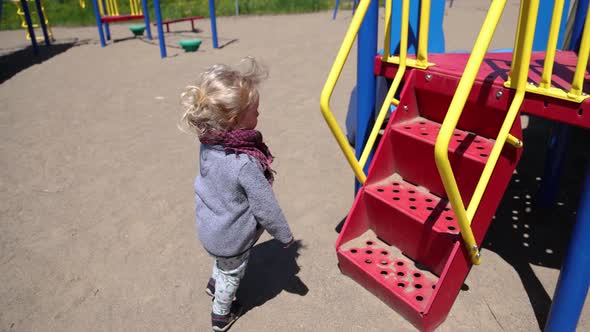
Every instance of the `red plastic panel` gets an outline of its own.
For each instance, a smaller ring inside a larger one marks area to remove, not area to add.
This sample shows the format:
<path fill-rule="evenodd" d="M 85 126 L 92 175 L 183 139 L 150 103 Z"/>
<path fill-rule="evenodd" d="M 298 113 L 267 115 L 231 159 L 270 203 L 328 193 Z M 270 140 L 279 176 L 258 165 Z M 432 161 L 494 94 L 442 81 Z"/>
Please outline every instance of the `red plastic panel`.
<path fill-rule="evenodd" d="M 422 224 L 440 233 L 459 234 L 459 229 L 454 214 L 448 201 L 415 186 L 402 180 L 396 180 L 389 183 L 377 184 L 367 187 L 366 191 L 372 195 L 379 197 L 388 202 L 398 210 Z"/>
<path fill-rule="evenodd" d="M 424 313 L 438 281 L 438 277 L 427 271 L 417 268 L 414 262 L 405 257 L 391 248 L 384 244 L 376 238 L 369 238 L 360 246 L 353 246 L 345 250 L 341 250 L 341 254 L 359 266 L 368 274 L 377 281 L 390 292 L 394 293 L 405 301 L 407 305 L 417 312 Z"/>
<path fill-rule="evenodd" d="M 449 152 L 451 153 L 463 155 L 479 162 L 485 163 L 488 158 L 495 141 L 472 133 L 459 130 L 455 130 L 449 145 Z M 424 118 L 416 118 L 410 121 L 394 125 L 393 130 L 404 133 L 422 141 L 434 145 L 441 126 L 439 123 L 428 120 Z"/>
<path fill-rule="evenodd" d="M 536 94 L 528 93 L 521 108 L 522 112 L 581 127 L 590 128 L 590 99 L 586 99 L 582 104 Z M 511 100 L 515 90 L 504 88 L 503 84 L 508 77 L 513 53 L 488 53 L 478 73 L 477 79 L 487 91 L 486 96 L 490 101 L 499 91 L 502 95 L 501 99 L 507 99 Z M 448 75 L 460 79 L 470 54 L 430 54 L 429 61 L 437 64 L 427 70 L 433 73 Z M 552 81 L 552 86 L 569 90 L 577 60 L 576 53 L 568 51 L 557 51 Z M 529 80 L 538 85 L 543 68 L 545 52 L 533 52 L 531 60 L 531 69 L 529 73 Z M 374 70 L 376 75 L 393 78 L 398 69 L 397 65 L 381 62 L 381 56 L 376 56 Z M 590 75 L 587 71 L 584 81 L 583 91 L 590 94 Z M 406 80 L 412 71 L 425 73 L 420 70 L 411 70 L 404 75 Z M 470 99 L 478 105 L 478 100 Z"/>
<path fill-rule="evenodd" d="M 110 23 L 122 21 L 136 20 L 143 19 L 145 15 L 121 15 L 119 16 L 103 16 L 100 20 L 104 23 Z"/>

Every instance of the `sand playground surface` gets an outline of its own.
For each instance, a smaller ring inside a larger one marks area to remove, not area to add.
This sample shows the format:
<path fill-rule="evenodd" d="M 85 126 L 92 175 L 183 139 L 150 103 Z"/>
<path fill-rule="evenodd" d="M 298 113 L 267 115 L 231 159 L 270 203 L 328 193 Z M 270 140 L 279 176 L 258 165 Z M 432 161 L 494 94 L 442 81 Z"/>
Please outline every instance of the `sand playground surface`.
<path fill-rule="evenodd" d="M 211 271 L 212 260 L 201 247 L 195 233 L 192 183 L 196 172 L 198 146 L 193 138 L 177 130 L 180 91 L 205 68 L 214 63 L 236 64 L 244 55 L 256 56 L 270 68 L 270 77 L 261 90 L 259 127 L 276 157 L 274 167 L 278 172 L 274 189 L 295 235 L 303 244 L 296 250 L 284 250 L 266 234 L 253 250 L 251 262 L 238 295 L 247 310 L 231 331 L 415 331 L 411 325 L 381 301 L 338 270 L 335 248 L 336 228 L 349 211 L 353 198 L 353 175 L 319 112 L 319 95 L 351 18 L 351 11 L 340 11 L 335 22 L 328 11 L 301 15 L 218 17 L 219 49 L 212 49 L 209 20 L 198 21 L 198 32 L 191 32 L 188 21 L 171 25 L 171 32 L 166 34 L 169 58 L 160 59 L 157 43 L 133 38 L 126 25 L 112 26 L 113 42 L 101 49 L 95 27 L 53 29 L 57 44 L 50 49 L 42 47 L 39 57 L 32 56 L 23 31 L 0 31 L 0 297 L 0 331 L 210 331 L 211 300 L 203 292 Z M 545 144 L 551 123 L 532 117 L 525 133 L 525 153 L 483 246 L 483 264 L 472 269 L 449 315 L 438 331 L 536 331 L 545 325 L 578 202 L 584 165 L 589 159 L 587 149 L 571 149 L 555 209 L 541 210 L 533 204 L 543 172 Z M 490 1 L 457 1 L 447 11 L 444 25 L 447 50 L 471 49 Z M 354 49 L 334 93 L 332 108 L 343 125 L 350 95 L 356 80 L 356 53 Z M 491 48 L 512 47 L 518 4 L 510 1 Z M 204 41 L 197 53 L 185 53 L 176 46 L 180 38 L 197 37 Z M 581 331 L 590 330 L 590 311 L 585 306 L 577 328 Z M 574 130 L 574 143 L 589 138 L 583 131 Z"/>

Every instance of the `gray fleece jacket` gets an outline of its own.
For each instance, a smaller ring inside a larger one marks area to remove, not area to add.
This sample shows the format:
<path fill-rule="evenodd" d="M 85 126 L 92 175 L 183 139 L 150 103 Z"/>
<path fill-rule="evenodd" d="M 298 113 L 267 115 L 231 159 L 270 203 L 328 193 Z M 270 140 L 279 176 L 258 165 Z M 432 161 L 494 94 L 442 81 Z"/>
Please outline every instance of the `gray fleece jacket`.
<path fill-rule="evenodd" d="M 250 249 L 256 243 L 257 223 L 268 231 L 274 238 L 285 244 L 289 243 L 293 238 L 288 224 L 276 199 L 271 186 L 268 182 L 263 173 L 262 167 L 256 159 L 246 154 L 226 154 L 221 145 L 208 145 L 202 144 L 200 151 L 200 171 L 194 183 L 196 202 L 196 221 L 199 238 L 207 251 L 214 256 L 223 257 L 230 257 L 238 255 Z"/>

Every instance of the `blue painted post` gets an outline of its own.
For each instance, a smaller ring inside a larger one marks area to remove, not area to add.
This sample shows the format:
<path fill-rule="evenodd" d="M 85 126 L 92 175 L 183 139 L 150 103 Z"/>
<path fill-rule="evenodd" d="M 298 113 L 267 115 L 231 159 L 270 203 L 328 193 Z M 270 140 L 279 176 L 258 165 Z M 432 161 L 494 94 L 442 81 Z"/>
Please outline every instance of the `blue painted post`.
<path fill-rule="evenodd" d="M 566 155 L 570 134 L 570 128 L 567 124 L 557 123 L 553 127 L 546 156 L 545 168 L 541 183 L 537 195 L 537 200 L 536 204 L 540 207 L 552 207 L 555 203 L 556 196 L 558 192 L 562 166 Z M 579 0 L 575 15 L 575 19 L 572 32 L 572 37 L 569 45 L 564 45 L 564 49 L 578 50 L 588 6 L 588 0 Z M 541 38 L 546 46 L 548 30 L 545 35 L 539 35 L 538 30 L 535 35 L 535 42 Z M 562 27 L 559 34 L 559 40 L 563 38 L 565 24 L 567 20 L 562 20 Z M 543 26 L 547 26 L 551 20 L 550 16 L 540 23 Z M 564 6 L 564 12 L 567 16 L 567 9 L 570 1 L 565 1 L 567 2 Z M 546 49 L 533 49 L 537 51 Z M 537 21 L 541 20 L 541 15 Z"/>
<path fill-rule="evenodd" d="M 163 29 L 162 26 L 162 19 L 161 14 L 160 1 L 158 0 L 154 0 L 154 7 L 157 25 L 157 27 L 159 42 L 161 57 L 162 58 L 166 58 L 167 54 L 166 53 L 166 48 Z"/>
<path fill-rule="evenodd" d="M 101 17 L 100 15 L 98 3 L 99 0 L 92 0 L 94 11 L 97 26 L 98 30 L 101 47 L 105 47 L 106 45 L 104 33 L 102 27 Z"/>
<path fill-rule="evenodd" d="M 27 26 L 33 49 L 34 54 L 38 54 L 39 52 L 38 44 L 37 43 L 35 33 L 33 28 L 33 24 L 31 18 L 29 9 L 26 0 L 20 0 L 22 8 L 24 13 L 25 19 Z"/>
<path fill-rule="evenodd" d="M 333 18 L 331 19 L 335 20 L 337 14 L 340 1 L 341 0 L 336 0 L 334 9 L 333 14 Z"/>
<path fill-rule="evenodd" d="M 590 164 L 586 171 L 586 179 L 582 199 L 579 204 L 576 223 L 573 228 L 566 257 L 561 270 L 549 315 L 544 331 L 551 332 L 575 331 L 587 295 L 590 282 L 590 242 L 588 240 L 590 237 Z"/>
<path fill-rule="evenodd" d="M 218 48 L 217 29 L 216 21 L 215 4 L 214 0 L 209 0 L 209 9 L 211 25 L 213 48 Z"/>
<path fill-rule="evenodd" d="M 572 36 L 570 45 L 571 49 L 578 50 L 580 45 L 585 18 L 587 13 L 589 4 L 589 0 L 579 0 L 577 9 L 575 14 L 575 18 Z"/>
<path fill-rule="evenodd" d="M 550 208 L 554 206 L 559 189 L 561 173 L 567 152 L 568 145 L 570 138 L 570 129 L 568 125 L 563 123 L 555 123 L 553 126 L 548 145 L 546 156 L 544 173 L 537 196 L 536 203 L 538 207 Z"/>
<path fill-rule="evenodd" d="M 358 49 L 357 72 L 357 86 L 358 90 L 357 109 L 357 121 L 355 151 L 357 159 L 359 159 L 373 124 L 375 116 L 375 95 L 376 91 L 375 76 L 373 71 L 374 59 L 377 53 L 378 15 L 378 0 L 373 0 L 370 4 L 367 12 L 359 31 L 357 45 Z M 355 193 L 361 187 L 357 180 L 355 183 Z M 370 164 L 371 159 L 370 157 L 365 166 L 365 174 Z"/>
<path fill-rule="evenodd" d="M 147 0 L 142 0 L 142 9 L 144 17 L 145 28 L 147 37 L 150 40 L 152 40 L 152 35 L 151 31 L 149 15 L 149 11 L 147 3 Z"/>
<path fill-rule="evenodd" d="M 35 3 L 39 18 L 42 31 L 44 35 L 45 45 L 49 46 L 51 45 L 49 36 L 47 30 L 47 25 L 46 27 L 45 19 L 40 0 L 35 0 Z"/>
<path fill-rule="evenodd" d="M 111 40 L 109 24 L 107 23 L 105 23 L 104 26 L 105 31 L 105 35 L 107 40 Z M 105 0 L 99 0 L 102 1 L 102 7 L 104 11 L 106 17 L 107 13 L 106 4 Z"/>
<path fill-rule="evenodd" d="M 554 4 L 555 0 L 540 0 L 533 44 L 533 51 L 545 51 L 546 49 L 549 32 L 551 25 Z M 570 0 L 564 0 L 564 4 L 558 37 L 558 45 L 562 45 L 566 27 L 570 2 Z"/>

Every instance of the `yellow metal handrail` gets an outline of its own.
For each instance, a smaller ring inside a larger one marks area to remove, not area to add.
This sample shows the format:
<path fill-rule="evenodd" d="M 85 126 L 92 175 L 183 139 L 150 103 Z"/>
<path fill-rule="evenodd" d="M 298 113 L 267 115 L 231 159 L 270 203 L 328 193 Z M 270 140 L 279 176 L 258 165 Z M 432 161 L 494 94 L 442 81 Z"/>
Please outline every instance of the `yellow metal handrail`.
<path fill-rule="evenodd" d="M 546 51 L 543 70 L 539 87 L 533 84 L 529 84 L 525 86 L 526 91 L 529 92 L 579 103 L 590 97 L 582 93 L 583 83 L 590 50 L 590 9 L 587 13 L 580 47 L 578 51 L 578 60 L 572 81 L 570 90 L 566 91 L 560 88 L 552 87 L 551 82 L 559 32 L 564 5 L 564 0 L 555 0 Z M 510 88 L 515 88 L 508 80 L 505 85 Z M 514 49 L 515 55 L 517 50 Z M 517 29 L 517 35 L 519 34 Z"/>
<path fill-rule="evenodd" d="M 422 0 L 420 11 L 420 22 L 417 56 L 417 60 L 411 60 L 407 58 L 408 41 L 409 19 L 409 0 L 402 0 L 401 24 L 400 35 L 400 50 L 399 56 L 392 57 L 389 53 L 390 52 L 392 9 L 392 1 L 385 1 L 385 18 L 384 49 L 382 61 L 387 62 L 392 62 L 398 64 L 398 69 L 382 106 L 377 117 L 359 161 L 361 168 L 365 166 L 372 151 L 380 130 L 391 105 L 397 106 L 399 103 L 395 96 L 408 66 L 416 68 L 425 69 L 432 65 L 427 61 L 428 57 L 427 53 L 431 2 L 430 0 Z"/>
<path fill-rule="evenodd" d="M 461 231 L 461 235 L 466 245 L 473 264 L 478 265 L 481 260 L 478 246 L 476 242 L 470 225 L 472 218 L 470 218 L 462 200 L 450 163 L 448 155 L 449 144 L 481 65 L 506 4 L 507 0 L 494 0 L 491 4 L 483 25 L 456 91 L 440 129 L 435 146 L 435 161 L 448 198 L 451 204 Z M 471 201 L 470 211 L 476 210 L 480 200 L 479 193 L 484 191 L 503 146 L 509 137 L 508 133 L 518 112 L 524 95 L 524 89 L 522 89 L 520 97 L 515 97 L 490 155 Z"/>
<path fill-rule="evenodd" d="M 333 64 L 321 94 L 320 102 L 320 106 L 323 116 L 355 174 L 359 182 L 363 184 L 366 180 L 366 176 L 363 171 L 345 137 L 330 109 L 329 102 L 337 81 L 342 71 L 345 62 L 349 54 L 361 24 L 370 4 L 371 0 L 361 0 L 354 15 L 351 23 L 345 35 L 344 40 Z"/>

